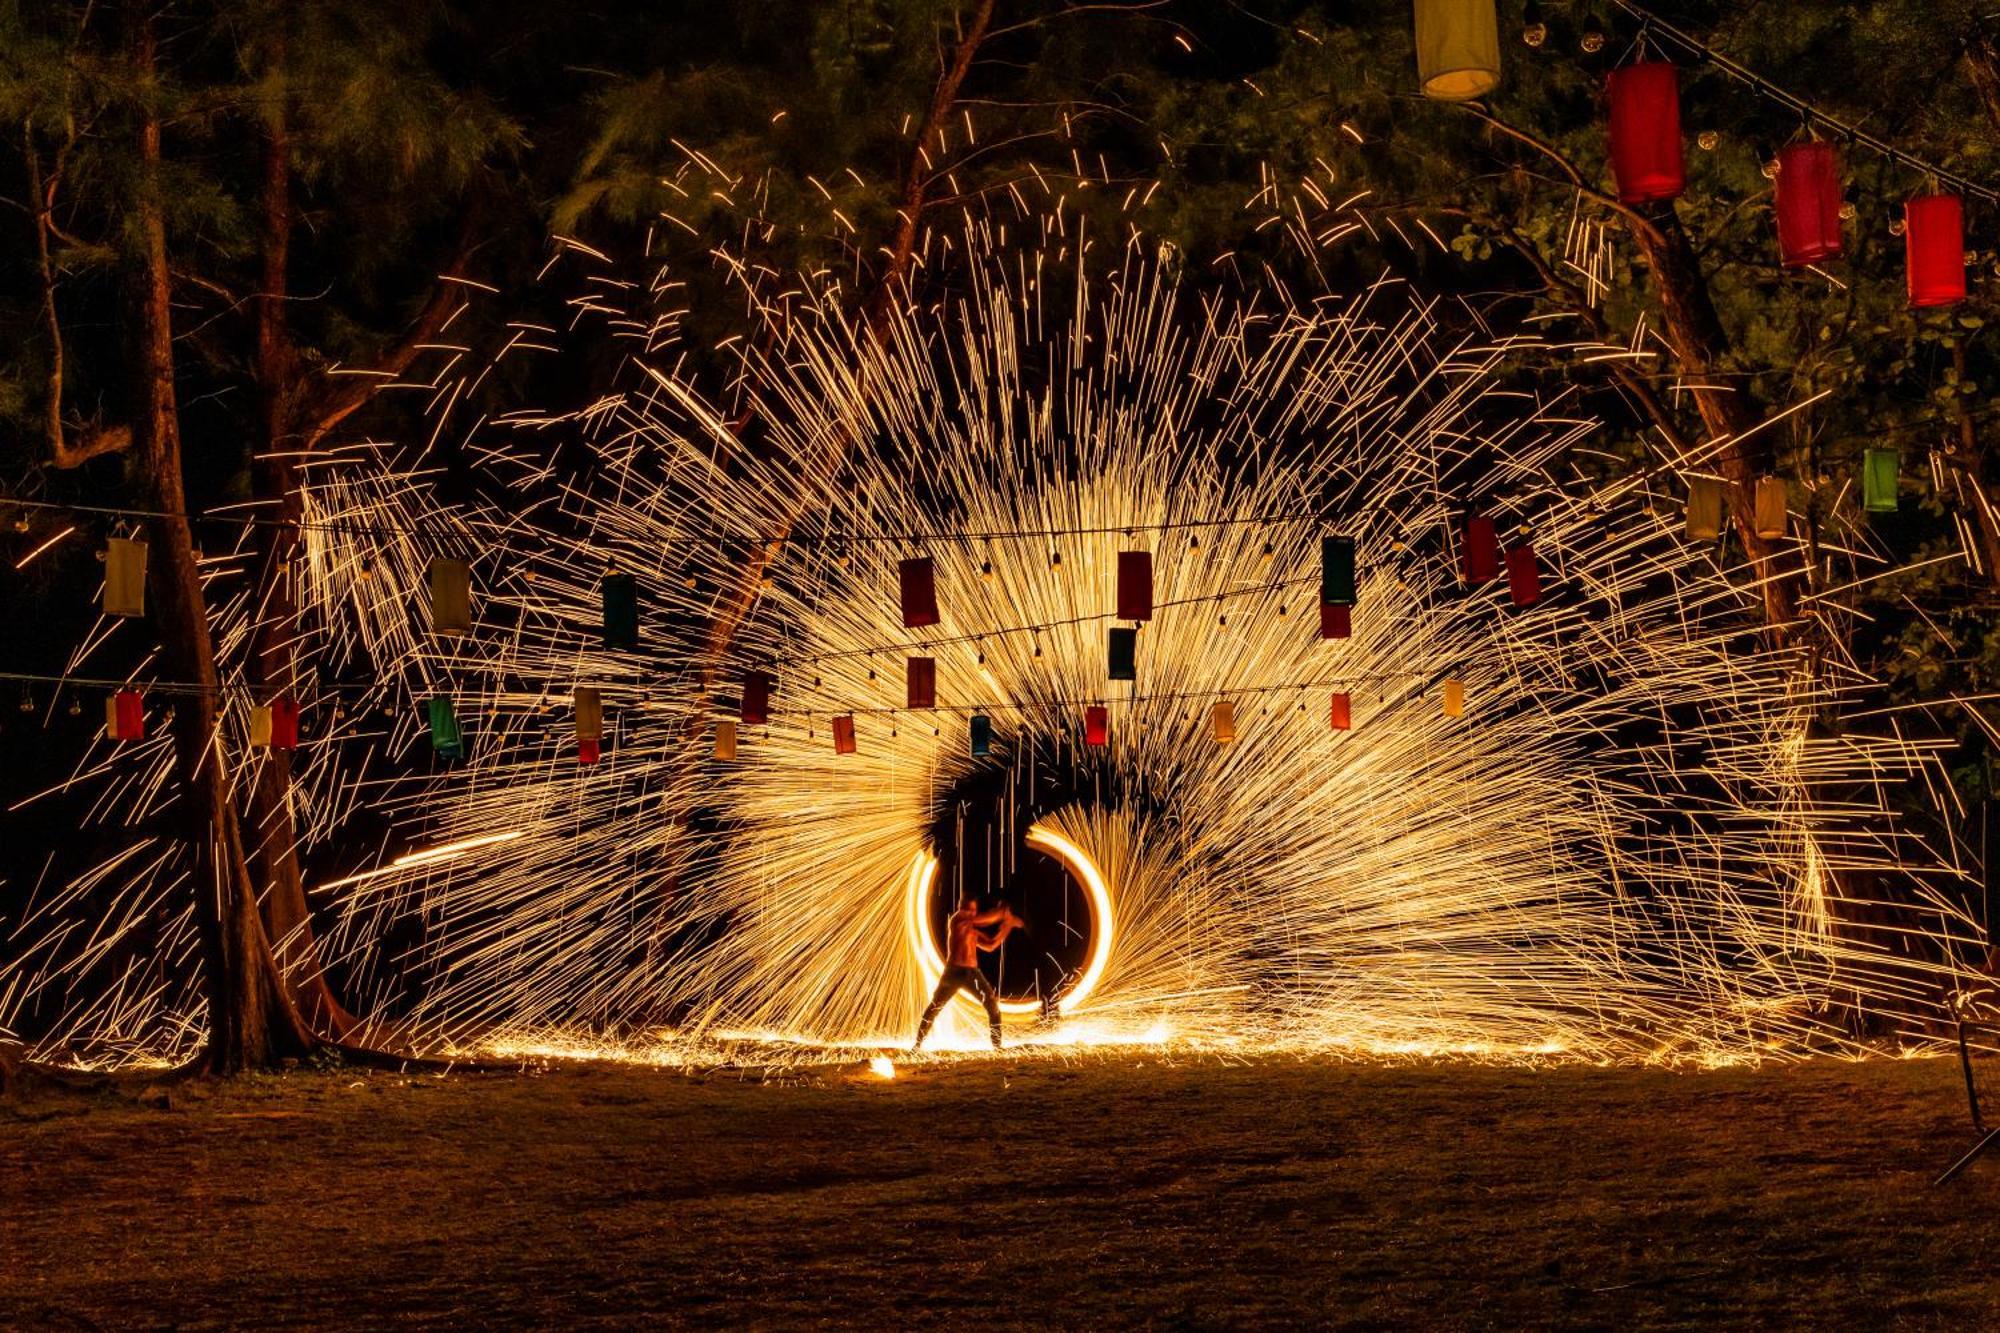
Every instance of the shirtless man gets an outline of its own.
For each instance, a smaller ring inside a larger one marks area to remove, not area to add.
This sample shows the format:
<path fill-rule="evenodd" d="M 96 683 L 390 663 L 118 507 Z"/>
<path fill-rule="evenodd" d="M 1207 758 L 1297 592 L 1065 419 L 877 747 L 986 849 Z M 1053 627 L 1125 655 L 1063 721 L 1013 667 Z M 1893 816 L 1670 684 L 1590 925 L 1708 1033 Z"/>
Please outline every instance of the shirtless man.
<path fill-rule="evenodd" d="M 921 1021 L 912 1050 L 919 1050 L 937 1015 L 960 989 L 969 989 L 983 1003 L 989 1019 L 992 1044 L 997 1051 L 1002 1046 L 1001 1019 L 997 993 L 978 968 L 977 953 L 996 950 L 1013 928 L 1026 926 L 1004 903 L 982 913 L 975 897 L 965 896 L 948 922 L 948 963 Z"/>

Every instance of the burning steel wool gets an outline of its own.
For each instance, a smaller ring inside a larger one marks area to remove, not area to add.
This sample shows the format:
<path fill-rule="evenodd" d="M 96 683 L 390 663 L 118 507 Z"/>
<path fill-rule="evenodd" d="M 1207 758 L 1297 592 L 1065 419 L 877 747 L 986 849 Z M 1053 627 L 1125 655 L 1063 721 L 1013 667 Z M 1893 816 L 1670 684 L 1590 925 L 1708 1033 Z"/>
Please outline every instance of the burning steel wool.
<path fill-rule="evenodd" d="M 784 280 L 735 259 L 749 319 L 725 393 L 684 370 L 672 273 L 634 285 L 604 256 L 569 245 L 561 262 L 591 275 L 567 332 L 522 326 L 503 358 L 625 340 L 628 381 L 580 410 L 466 417 L 459 402 L 485 371 L 460 362 L 433 380 L 438 436 L 463 437 L 479 476 L 446 489 L 419 447 L 352 446 L 315 478 L 297 579 L 308 653 L 330 685 L 298 778 L 324 918 L 316 949 L 363 1011 L 417 1045 L 576 1044 L 587 1030 L 842 1047 L 907 1042 L 941 968 L 939 924 L 959 895 L 1007 898 L 1027 919 L 997 976 L 1012 1035 L 1052 1042 L 1306 1043 L 1368 1050 L 1716 1061 L 1850 1043 L 1854 1015 L 1918 1015 L 1952 969 L 1949 938 L 1976 933 L 1942 888 L 1961 868 L 1896 825 L 1886 789 L 1935 781 L 1936 749 L 1886 717 L 1840 731 L 1820 719 L 1870 686 L 1821 648 L 1766 632 L 1753 576 L 1683 533 L 1682 498 L 1707 455 L 1614 459 L 1569 394 L 1536 389 L 1580 360 L 1632 353 L 1528 334 L 1463 336 L 1398 282 L 1300 294 L 1280 281 L 1200 291 L 1140 241 L 1099 253 L 1046 217 L 1020 243 L 987 221 L 930 240 L 942 301 L 864 318 L 830 277 Z M 197 1026 L 192 1000 L 128 979 L 78 1010 L 66 1040 L 131 1041 Z M 429 577 L 440 557 L 470 565 L 472 631 L 434 634 Z M 1467 577 L 1466 518 L 1486 517 L 1535 587 Z M 1322 619 L 1322 539 L 1355 543 L 1354 605 Z M 606 576 L 630 577 L 640 610 L 637 648 L 605 647 Z M 1117 618 L 1119 554 L 1151 556 L 1151 618 Z M 906 628 L 898 568 L 928 559 L 937 623 Z M 946 1045 L 983 1039 L 983 1015 L 961 998 L 938 1034 Z M 434 759 L 430 700 L 448 700 L 463 755 Z M 158 791 L 169 757 L 156 746 L 124 784 Z M 912 658 L 930 661 L 935 696 L 912 708 Z M 588 716 L 602 707 L 601 759 L 579 763 Z M 139 870 L 156 896 L 174 891 L 159 850 Z"/>

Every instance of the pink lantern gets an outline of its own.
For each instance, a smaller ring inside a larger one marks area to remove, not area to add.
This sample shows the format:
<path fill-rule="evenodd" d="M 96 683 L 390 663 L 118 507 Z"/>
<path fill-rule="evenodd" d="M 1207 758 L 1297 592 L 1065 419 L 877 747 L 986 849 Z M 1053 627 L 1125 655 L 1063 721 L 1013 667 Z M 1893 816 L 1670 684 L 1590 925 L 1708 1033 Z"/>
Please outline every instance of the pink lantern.
<path fill-rule="evenodd" d="M 1840 213 L 1842 202 L 1837 158 L 1832 144 L 1818 141 L 1789 144 L 1779 152 L 1775 197 L 1781 260 L 1786 267 L 1801 267 L 1840 257 L 1843 251 Z"/>
<path fill-rule="evenodd" d="M 1153 612 L 1153 574 L 1151 553 L 1143 551 L 1120 551 L 1117 556 L 1116 589 L 1116 615 L 1118 619 L 1132 621 L 1151 620 Z"/>
<path fill-rule="evenodd" d="M 1909 303 L 1915 309 L 1955 304 L 1967 296 L 1962 203 L 1956 195 L 1936 194 L 1911 198 L 1905 205 L 1906 272 Z"/>
<path fill-rule="evenodd" d="M 1609 149 L 1620 201 L 1629 204 L 1676 199 L 1685 189 L 1685 176 L 1675 67 L 1666 61 L 1645 61 L 1611 71 L 1606 82 L 1609 102 Z"/>

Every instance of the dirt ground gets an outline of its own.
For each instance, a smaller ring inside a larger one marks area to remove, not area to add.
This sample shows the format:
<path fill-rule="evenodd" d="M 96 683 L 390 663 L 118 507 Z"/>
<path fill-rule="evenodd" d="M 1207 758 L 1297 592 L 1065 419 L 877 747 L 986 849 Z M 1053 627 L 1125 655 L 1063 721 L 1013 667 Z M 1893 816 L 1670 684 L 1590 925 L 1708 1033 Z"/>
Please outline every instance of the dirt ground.
<path fill-rule="evenodd" d="M 565 1066 L 521 1076 L 318 1071 L 174 1088 L 163 1105 L 46 1095 L 0 1109 L 0 1327 L 731 1324 L 913 1326 L 1423 1327 L 1646 1326 L 2000 1327 L 2000 1155 L 1941 1190 L 1930 1179 L 1971 1140 L 1955 1061 L 1822 1062 L 1700 1074 L 1621 1069 L 1366 1065 L 1265 1056 L 1246 1063 L 1129 1053 L 918 1063 L 888 1082 L 853 1068 L 823 1068 L 772 1082 L 621 1066 Z"/>

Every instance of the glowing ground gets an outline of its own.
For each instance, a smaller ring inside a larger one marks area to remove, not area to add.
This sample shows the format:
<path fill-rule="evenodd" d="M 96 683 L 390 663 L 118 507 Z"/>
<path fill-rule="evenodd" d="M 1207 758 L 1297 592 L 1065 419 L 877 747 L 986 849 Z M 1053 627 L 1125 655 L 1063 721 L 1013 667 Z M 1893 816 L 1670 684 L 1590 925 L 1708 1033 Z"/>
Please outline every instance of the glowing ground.
<path fill-rule="evenodd" d="M 799 1068 L 772 1084 L 742 1070 L 695 1079 L 645 1067 L 564 1065 L 538 1075 L 409 1076 L 337 1070 L 174 1088 L 143 1101 L 46 1093 L 0 1107 L 0 1327 L 23 1327 L 681 1322 L 798 1325 L 864 1320 L 875 1327 L 1345 1324 L 1363 1326 L 1776 1325 L 1954 1328 L 2000 1327 L 2000 1160 L 1941 1190 L 1928 1182 L 1969 1140 L 1954 1060 L 1825 1062 L 1679 1074 L 1653 1070 L 1360 1064 L 1262 1057 L 1248 1064 L 1103 1050 L 1071 1057 L 905 1064 L 886 1082 L 860 1066 Z"/>

